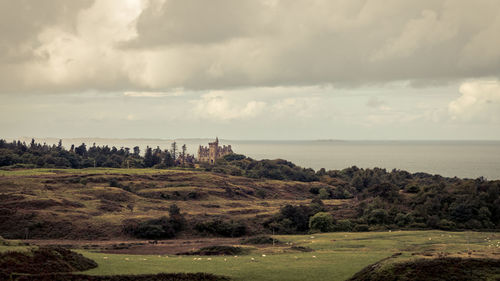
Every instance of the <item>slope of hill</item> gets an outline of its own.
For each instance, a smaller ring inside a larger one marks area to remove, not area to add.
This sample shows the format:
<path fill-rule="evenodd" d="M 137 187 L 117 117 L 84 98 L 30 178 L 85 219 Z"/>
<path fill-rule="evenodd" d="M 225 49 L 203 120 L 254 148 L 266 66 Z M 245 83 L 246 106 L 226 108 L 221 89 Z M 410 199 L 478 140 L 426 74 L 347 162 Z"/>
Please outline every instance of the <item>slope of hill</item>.
<path fill-rule="evenodd" d="M 6 238 L 84 238 L 88 239 L 118 237 L 124 237 L 123 225 L 126 220 L 142 220 L 162 217 L 168 215 L 168 209 L 173 204 L 177 205 L 188 221 L 203 221 L 211 219 L 242 221 L 251 226 L 252 232 L 262 231 L 262 226 L 258 223 L 278 212 L 281 207 L 287 204 L 307 204 L 315 196 L 309 192 L 311 187 L 320 188 L 327 185 L 317 182 L 313 183 L 291 182 L 253 179 L 196 171 L 139 169 L 135 170 L 115 169 L 88 169 L 83 170 L 28 170 L 13 172 L 5 172 L 0 178 L 0 235 Z M 328 200 L 325 204 L 333 206 L 347 204 L 347 200 Z"/>
<path fill-rule="evenodd" d="M 103 239 L 132 237 L 154 239 L 213 235 L 231 237 L 261 233 L 307 233 L 310 229 L 310 218 L 322 211 L 316 218 L 321 231 L 359 231 L 393 229 L 498 229 L 500 225 L 500 181 L 494 181 L 446 178 L 424 174 L 412 174 L 397 170 L 389 172 L 382 169 L 359 169 L 354 167 L 338 171 L 317 171 L 318 180 L 306 182 L 237 176 L 223 174 L 236 168 L 248 171 L 275 171 L 273 175 L 285 174 L 291 171 L 282 167 L 290 167 L 299 174 L 303 171 L 282 160 L 255 163 L 248 159 L 232 160 L 213 168 L 213 172 L 196 170 L 120 169 L 36 169 L 0 171 L 0 235 L 9 238 Z"/>

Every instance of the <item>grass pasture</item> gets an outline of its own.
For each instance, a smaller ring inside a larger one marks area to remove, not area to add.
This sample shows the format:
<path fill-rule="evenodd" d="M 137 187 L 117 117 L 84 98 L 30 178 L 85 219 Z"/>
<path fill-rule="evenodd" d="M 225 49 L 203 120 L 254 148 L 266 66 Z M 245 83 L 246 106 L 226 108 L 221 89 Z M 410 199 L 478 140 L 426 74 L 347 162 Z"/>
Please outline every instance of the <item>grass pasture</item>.
<path fill-rule="evenodd" d="M 441 256 L 458 257 L 472 257 L 479 257 L 500 258 L 500 233 L 470 232 L 416 231 L 396 231 L 394 232 L 334 233 L 306 235 L 294 235 L 274 236 L 279 240 L 289 242 L 284 246 L 255 248 L 250 255 L 238 256 L 215 256 L 211 257 L 201 256 L 132 255 L 108 254 L 80 250 L 80 253 L 94 260 L 100 265 L 96 268 L 84 273 L 93 275 L 134 274 L 142 274 L 166 272 L 205 272 L 228 276 L 235 280 L 345 280 L 366 266 L 397 253 L 402 254 L 392 259 L 396 262 L 424 257 L 428 258 Z M 306 246 L 315 250 L 312 252 L 299 252 L 290 250 L 290 245 Z"/>

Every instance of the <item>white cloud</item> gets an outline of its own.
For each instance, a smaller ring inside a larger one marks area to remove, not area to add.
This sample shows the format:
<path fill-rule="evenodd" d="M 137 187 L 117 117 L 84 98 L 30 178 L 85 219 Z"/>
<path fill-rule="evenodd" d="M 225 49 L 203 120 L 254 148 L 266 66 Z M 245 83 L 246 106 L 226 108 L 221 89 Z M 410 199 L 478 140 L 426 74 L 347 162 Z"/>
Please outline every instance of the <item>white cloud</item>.
<path fill-rule="evenodd" d="M 289 118 L 293 117 L 310 118 L 314 116 L 319 117 L 321 111 L 320 106 L 321 100 L 317 97 L 295 97 L 293 98 L 287 98 L 277 101 L 272 107 L 272 111 L 276 116 Z"/>
<path fill-rule="evenodd" d="M 167 97 L 177 97 L 182 96 L 185 94 L 184 93 L 180 91 L 174 92 L 149 92 L 127 91 L 123 93 L 124 96 L 131 97 L 148 97 L 152 98 Z"/>
<path fill-rule="evenodd" d="M 252 100 L 250 101 L 239 101 L 231 98 L 227 92 L 221 91 L 214 91 L 203 95 L 202 94 L 201 99 L 191 101 L 194 105 L 194 114 L 200 118 L 205 118 L 220 121 L 225 121 L 237 119 L 247 119 L 257 117 L 266 107 L 266 102 Z"/>
<path fill-rule="evenodd" d="M 449 103 L 448 108 L 448 112 L 453 120 L 488 122 L 500 122 L 500 83 L 497 79 L 490 81 L 474 81 L 463 83 L 460 87 L 459 92 L 462 94 L 459 98 Z"/>

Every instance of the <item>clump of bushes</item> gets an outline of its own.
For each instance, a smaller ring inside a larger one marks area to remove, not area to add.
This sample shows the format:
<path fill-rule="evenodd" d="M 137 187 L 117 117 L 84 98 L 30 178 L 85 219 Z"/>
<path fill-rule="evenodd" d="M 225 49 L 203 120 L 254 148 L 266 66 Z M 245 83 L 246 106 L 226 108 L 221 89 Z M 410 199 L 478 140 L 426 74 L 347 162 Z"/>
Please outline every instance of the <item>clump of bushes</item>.
<path fill-rule="evenodd" d="M 0 253 L 0 271 L 7 274 L 15 272 L 19 273 L 38 274 L 43 273 L 66 272 L 81 271 L 91 269 L 97 267 L 97 263 L 92 260 L 87 258 L 82 255 L 61 247 L 46 246 L 33 249 L 29 252 L 8 252 Z"/>
<path fill-rule="evenodd" d="M 309 227 L 311 231 L 315 231 L 326 232 L 330 231 L 333 229 L 334 221 L 332 215 L 326 212 L 319 212 L 310 218 L 309 223 Z"/>
<path fill-rule="evenodd" d="M 344 219 L 342 220 L 338 220 L 333 227 L 334 232 L 335 231 L 342 232 L 349 232 L 353 230 L 354 226 L 354 224 L 348 219 Z"/>
<path fill-rule="evenodd" d="M 219 219 L 210 221 L 197 223 L 195 226 L 196 231 L 202 234 L 208 234 L 221 236 L 228 237 L 241 237 L 247 233 L 247 227 L 243 224 L 239 222 L 232 221 L 226 222 Z"/>
<path fill-rule="evenodd" d="M 180 253 L 177 255 L 199 255 L 203 256 L 212 255 L 238 255 L 247 254 L 250 252 L 249 249 L 241 248 L 243 247 L 225 246 L 207 246 L 209 247 L 204 247 L 198 250 L 189 252 Z"/>
<path fill-rule="evenodd" d="M 152 219 L 140 222 L 130 220 L 124 223 L 124 232 L 138 238 L 153 239 L 166 239 L 175 237 L 176 233 L 180 231 L 185 227 L 186 223 L 184 216 L 180 212 L 180 208 L 174 204 L 169 207 L 169 217 L 164 216 L 157 219 Z"/>
<path fill-rule="evenodd" d="M 318 181 L 318 177 L 313 169 L 307 169 L 297 166 L 291 162 L 282 159 L 268 160 L 268 159 L 257 161 L 240 154 L 230 154 L 217 161 L 216 165 L 212 166 L 206 165 L 204 166 L 206 170 L 227 174 L 255 178 L 266 178 L 280 180 L 290 180 L 306 182 Z"/>

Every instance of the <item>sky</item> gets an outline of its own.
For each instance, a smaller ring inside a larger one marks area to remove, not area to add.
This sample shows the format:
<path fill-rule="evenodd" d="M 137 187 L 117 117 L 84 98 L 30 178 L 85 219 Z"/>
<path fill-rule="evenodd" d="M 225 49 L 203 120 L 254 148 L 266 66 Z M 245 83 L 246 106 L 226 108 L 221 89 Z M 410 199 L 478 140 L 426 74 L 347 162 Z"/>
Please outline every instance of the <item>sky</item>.
<path fill-rule="evenodd" d="M 500 1 L 496 0 L 308 0 L 210 0 L 43 0 L 0 0 L 0 138 L 14 138 L 24 136 L 49 137 L 161 138 L 166 139 L 219 137 L 236 140 L 302 140 L 325 139 L 368 140 L 500 140 Z"/>

